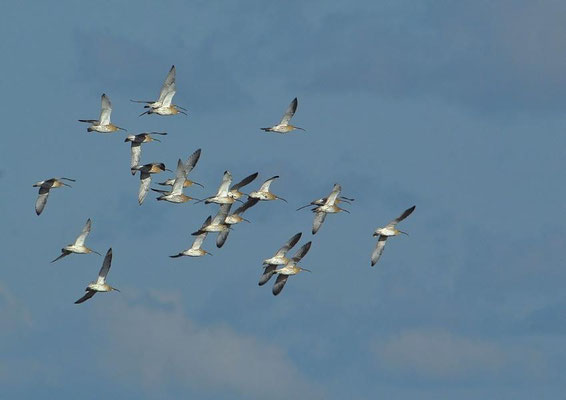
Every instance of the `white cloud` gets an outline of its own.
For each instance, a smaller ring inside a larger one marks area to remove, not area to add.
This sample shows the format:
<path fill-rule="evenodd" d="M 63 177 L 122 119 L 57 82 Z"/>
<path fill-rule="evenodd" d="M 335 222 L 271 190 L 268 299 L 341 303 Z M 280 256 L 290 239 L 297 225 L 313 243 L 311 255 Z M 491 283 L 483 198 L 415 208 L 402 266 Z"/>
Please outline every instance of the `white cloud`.
<path fill-rule="evenodd" d="M 484 373 L 492 373 L 501 369 L 507 362 L 506 353 L 493 343 L 459 336 L 443 330 L 416 330 L 403 331 L 382 342 L 372 343 L 373 350 L 377 356 L 381 367 L 392 372 L 413 373 L 424 378 L 458 378 L 472 376 Z"/>
<path fill-rule="evenodd" d="M 120 301 L 111 311 L 100 318 L 108 318 L 109 341 L 102 359 L 106 368 L 112 368 L 112 376 L 127 377 L 143 382 L 150 390 L 171 384 L 181 385 L 191 389 L 218 392 L 228 391 L 232 397 L 286 399 L 294 397 L 314 399 L 322 397 L 320 388 L 308 381 L 308 377 L 304 377 L 285 353 L 285 343 L 269 343 L 269 338 L 260 340 L 253 336 L 240 333 L 225 325 L 202 325 L 188 318 L 180 307 L 180 296 L 151 291 L 128 301 Z M 112 366 L 105 362 L 108 358 L 113 360 Z"/>

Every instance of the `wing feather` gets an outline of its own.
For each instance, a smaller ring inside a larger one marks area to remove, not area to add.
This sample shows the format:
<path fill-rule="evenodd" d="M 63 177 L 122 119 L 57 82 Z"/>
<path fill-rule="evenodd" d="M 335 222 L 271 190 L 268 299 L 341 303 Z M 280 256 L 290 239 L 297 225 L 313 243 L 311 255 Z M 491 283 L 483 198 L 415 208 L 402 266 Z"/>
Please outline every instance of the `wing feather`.
<path fill-rule="evenodd" d="M 286 125 L 288 124 L 295 113 L 297 108 L 298 102 L 297 98 L 294 98 L 288 107 L 286 111 L 281 120 L 280 125 Z"/>
<path fill-rule="evenodd" d="M 374 266 L 382 255 L 386 243 L 387 237 L 388 236 L 380 235 L 378 239 L 378 241 L 374 250 L 372 253 L 371 258 L 371 266 Z"/>
<path fill-rule="evenodd" d="M 87 221 L 80 234 L 76 239 L 75 244 L 77 246 L 83 246 L 86 238 L 90 232 L 91 228 L 91 220 L 90 217 Z"/>
<path fill-rule="evenodd" d="M 296 245 L 296 244 L 300 239 L 302 235 L 301 231 L 293 236 L 279 249 L 275 255 L 275 257 L 281 257 L 285 255 L 290 249 Z"/>
<path fill-rule="evenodd" d="M 82 303 L 91 298 L 96 294 L 96 291 L 91 290 L 87 290 L 84 296 L 79 299 L 76 302 L 75 300 L 75 304 L 78 304 Z"/>
<path fill-rule="evenodd" d="M 279 274 L 273 287 L 272 291 L 273 295 L 278 295 L 282 290 L 286 283 L 289 276 L 285 275 Z"/>
<path fill-rule="evenodd" d="M 101 111 L 99 120 L 99 124 L 102 125 L 106 125 L 110 124 L 110 119 L 112 110 L 111 105 L 111 103 L 108 97 L 104 94 L 101 97 Z"/>
<path fill-rule="evenodd" d="M 316 234 L 322 225 L 325 219 L 326 215 L 326 213 L 320 211 L 315 213 L 315 217 L 313 222 L 312 235 Z"/>
<path fill-rule="evenodd" d="M 142 204 L 149 190 L 149 189 L 151 182 L 151 176 L 150 174 L 146 172 L 140 171 L 140 185 L 138 195 L 138 201 L 140 205 Z"/>

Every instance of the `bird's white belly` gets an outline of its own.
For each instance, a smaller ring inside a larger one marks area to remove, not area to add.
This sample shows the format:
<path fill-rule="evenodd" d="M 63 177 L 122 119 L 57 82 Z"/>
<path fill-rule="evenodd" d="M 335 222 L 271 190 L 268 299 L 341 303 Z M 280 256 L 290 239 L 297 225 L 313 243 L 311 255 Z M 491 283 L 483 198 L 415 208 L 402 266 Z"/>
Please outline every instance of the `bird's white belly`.
<path fill-rule="evenodd" d="M 285 257 L 273 257 L 263 261 L 264 264 L 279 265 L 286 265 L 289 260 Z"/>

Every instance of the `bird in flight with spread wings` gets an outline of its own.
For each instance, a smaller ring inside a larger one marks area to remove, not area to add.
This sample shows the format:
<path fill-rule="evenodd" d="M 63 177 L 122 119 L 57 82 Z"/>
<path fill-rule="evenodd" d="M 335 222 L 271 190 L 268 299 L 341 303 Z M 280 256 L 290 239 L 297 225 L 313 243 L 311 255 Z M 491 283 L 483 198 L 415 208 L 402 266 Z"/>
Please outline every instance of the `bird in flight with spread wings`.
<path fill-rule="evenodd" d="M 270 132 L 274 132 L 284 134 L 297 129 L 305 131 L 305 129 L 292 125 L 289 123 L 291 119 L 294 115 L 298 106 L 298 102 L 297 98 L 294 98 L 288 107 L 280 122 L 278 124 L 271 127 L 261 128 L 263 131 Z"/>
<path fill-rule="evenodd" d="M 416 206 L 412 206 L 403 212 L 400 216 L 388 223 L 385 227 L 377 228 L 373 234 L 373 236 L 378 236 L 378 241 L 374 250 L 371 256 L 371 266 L 373 267 L 377 262 L 381 256 L 383 252 L 388 237 L 395 236 L 402 234 L 408 234 L 395 228 L 397 224 L 402 221 L 406 218 L 414 211 Z"/>

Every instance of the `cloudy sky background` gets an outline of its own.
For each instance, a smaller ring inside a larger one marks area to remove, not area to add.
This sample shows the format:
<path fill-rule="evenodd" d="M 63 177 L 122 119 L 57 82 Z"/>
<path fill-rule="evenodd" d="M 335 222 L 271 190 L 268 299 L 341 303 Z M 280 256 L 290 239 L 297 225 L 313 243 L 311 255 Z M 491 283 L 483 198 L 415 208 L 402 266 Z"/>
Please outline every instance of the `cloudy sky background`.
<path fill-rule="evenodd" d="M 126 399 L 195 397 L 201 399 L 319 399 L 558 398 L 566 388 L 562 372 L 566 366 L 565 224 L 566 68 L 566 3 L 555 1 L 454 2 L 397 0 L 373 2 L 179 2 L 14 2 L 5 4 L 0 18 L 2 141 L 0 151 L 2 274 L 0 278 L 0 385 L 8 398 L 94 399 L 104 395 Z M 138 178 L 129 174 L 129 147 L 122 134 L 90 135 L 77 119 L 98 118 L 102 92 L 113 101 L 112 121 L 134 133 L 153 130 L 169 131 L 162 143 L 145 144 L 141 160 L 163 162 L 171 168 L 199 147 L 203 155 L 192 176 L 207 187 L 186 191 L 201 198 L 214 192 L 227 168 L 237 180 L 257 170 L 261 175 L 251 188 L 272 175 L 280 175 L 271 190 L 290 201 L 263 203 L 247 212 L 252 224 L 237 225 L 222 250 L 209 237 L 204 245 L 214 257 L 171 259 L 167 256 L 189 247 L 192 233 L 217 206 L 162 204 L 149 195 L 141 208 L 137 203 Z M 303 264 L 314 271 L 291 278 L 281 295 L 273 297 L 270 285 L 257 287 L 261 262 L 299 230 L 313 245 Z M 73 304 L 100 269 L 102 257 L 73 255 L 50 265 L 63 246 L 73 241 L 89 216 L 94 222 L 87 244 L 102 253 L 112 246 L 115 255 L 108 281 L 123 292 L 100 294 L 81 306 Z M 190 109 L 190 117 L 138 117 L 141 107 L 128 99 L 155 97 L 171 64 L 177 65 L 177 103 Z M 310 233 L 312 214 L 294 208 L 327 194 L 335 182 L 341 183 L 344 195 L 356 198 L 348 214 L 330 215 L 314 239 Z M 416 211 L 402 226 L 411 236 L 391 239 L 377 267 L 369 268 L 373 230 L 415 203 Z M 43 215 L 35 216 L 36 181 L 61 175 L 78 179 L 72 188 L 54 189 Z M 282 136 L 265 134 L 258 129 L 276 122 L 295 95 L 300 103 L 294 122 L 308 130 Z"/>

